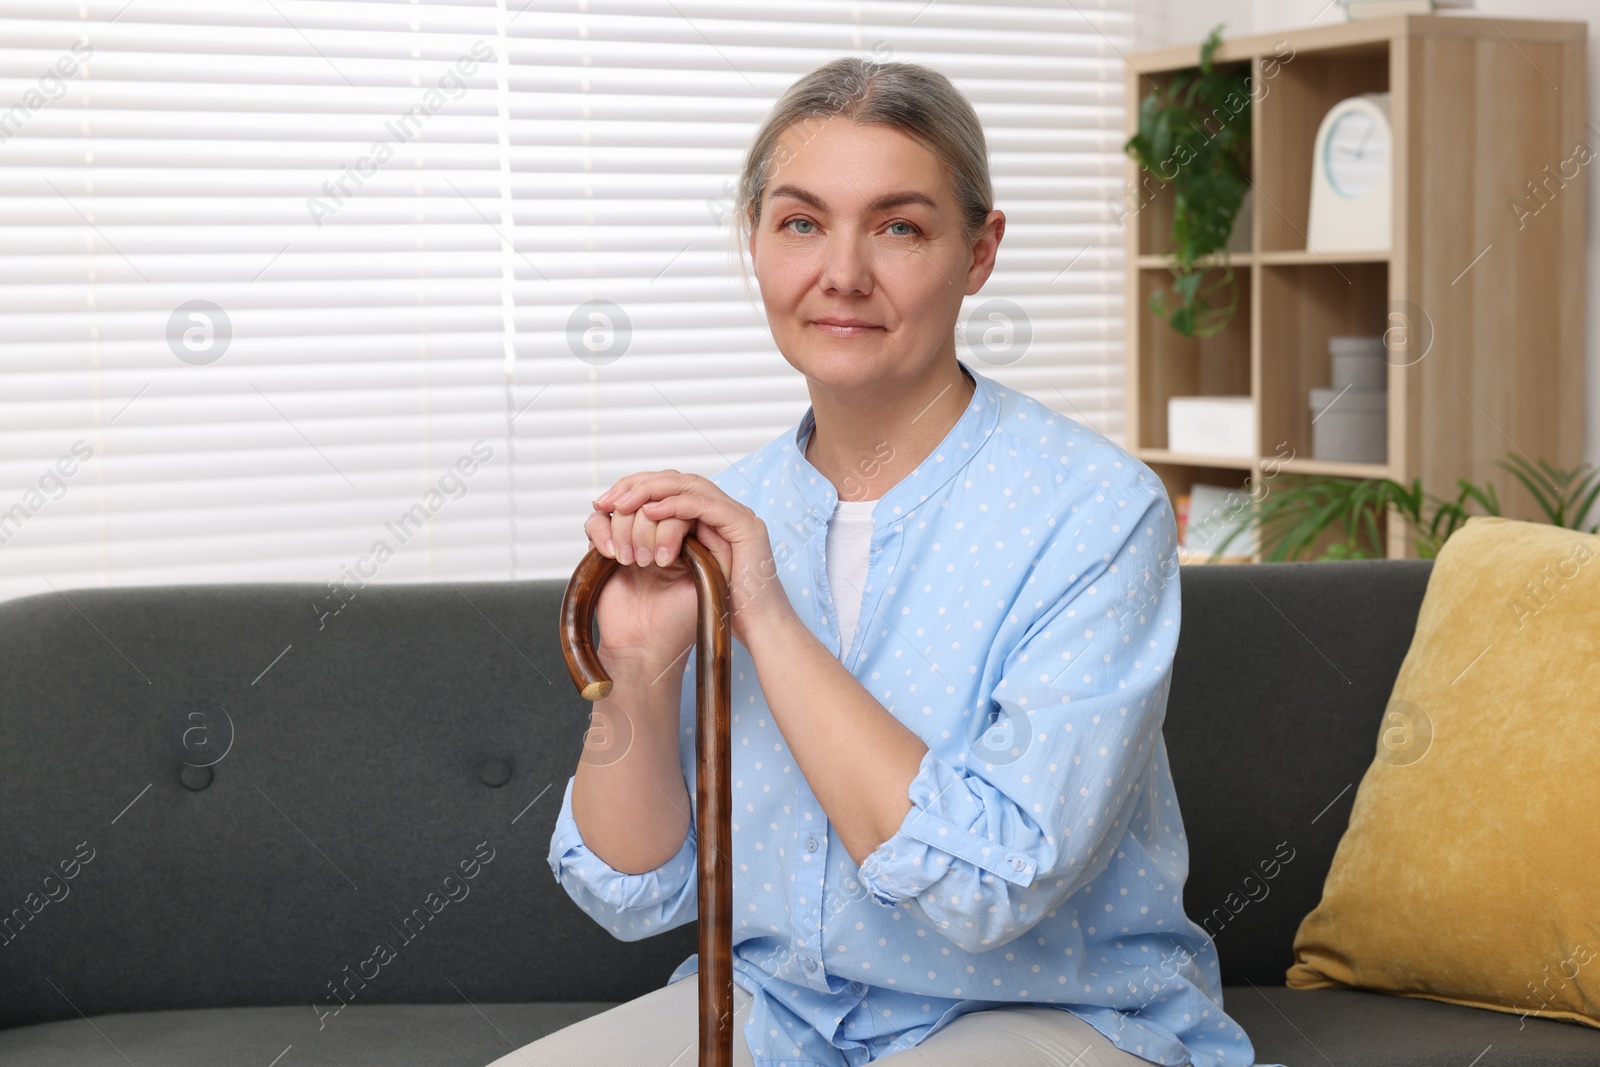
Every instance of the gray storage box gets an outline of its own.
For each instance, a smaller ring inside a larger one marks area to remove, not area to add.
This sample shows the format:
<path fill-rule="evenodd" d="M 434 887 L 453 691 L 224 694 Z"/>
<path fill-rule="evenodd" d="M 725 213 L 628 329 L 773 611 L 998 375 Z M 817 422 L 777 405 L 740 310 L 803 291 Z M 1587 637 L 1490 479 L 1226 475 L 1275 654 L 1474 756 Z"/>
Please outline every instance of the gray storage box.
<path fill-rule="evenodd" d="M 1310 392 L 1310 407 L 1312 418 L 1312 451 L 1315 459 L 1352 462 L 1387 463 L 1387 391 L 1352 389 L 1345 390 L 1313 388 Z"/>
<path fill-rule="evenodd" d="M 1328 345 L 1332 374 L 1332 387 L 1336 392 L 1348 386 L 1355 390 L 1387 390 L 1388 365 L 1382 336 L 1336 336 L 1331 338 Z"/>

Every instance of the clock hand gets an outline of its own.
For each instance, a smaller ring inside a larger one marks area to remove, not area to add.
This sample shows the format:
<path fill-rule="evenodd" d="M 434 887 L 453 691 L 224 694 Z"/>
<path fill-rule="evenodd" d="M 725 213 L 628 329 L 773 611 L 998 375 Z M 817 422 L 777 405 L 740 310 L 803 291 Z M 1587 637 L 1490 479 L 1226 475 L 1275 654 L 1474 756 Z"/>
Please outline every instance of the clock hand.
<path fill-rule="evenodd" d="M 1370 137 L 1374 128 L 1374 124 L 1369 123 L 1358 144 L 1355 153 L 1356 158 L 1362 158 L 1367 141 Z"/>

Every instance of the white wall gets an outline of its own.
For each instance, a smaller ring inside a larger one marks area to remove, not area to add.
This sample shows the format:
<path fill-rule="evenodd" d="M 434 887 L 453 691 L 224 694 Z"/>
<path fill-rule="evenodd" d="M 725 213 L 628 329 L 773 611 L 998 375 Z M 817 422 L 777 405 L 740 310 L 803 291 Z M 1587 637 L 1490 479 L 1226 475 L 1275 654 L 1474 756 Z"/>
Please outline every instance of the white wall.
<path fill-rule="evenodd" d="M 1237 36 L 1342 20 L 1340 5 L 1324 0 L 1147 0 L 1140 25 L 1147 39 L 1140 41 L 1140 48 L 1200 42 L 1213 25 L 1226 22 L 1225 36 Z M 1587 264 L 1586 459 L 1600 464 L 1600 166 L 1588 167 Z M 1600 4 L 1594 0 L 1475 0 L 1475 9 L 1485 17 L 1588 21 L 1588 86 L 1591 147 L 1600 152 Z M 1479 17 L 1468 12 L 1459 17 Z"/>

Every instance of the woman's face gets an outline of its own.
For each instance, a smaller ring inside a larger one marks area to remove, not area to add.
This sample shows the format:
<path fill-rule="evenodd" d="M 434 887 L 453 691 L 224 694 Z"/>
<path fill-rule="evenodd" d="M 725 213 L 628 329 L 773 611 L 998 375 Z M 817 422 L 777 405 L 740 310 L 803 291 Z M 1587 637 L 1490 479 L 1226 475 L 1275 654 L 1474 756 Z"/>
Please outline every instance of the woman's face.
<path fill-rule="evenodd" d="M 990 275 L 1004 224 L 1003 213 L 992 211 L 976 244 L 969 243 L 948 175 L 936 156 L 916 140 L 896 130 L 835 116 L 795 123 L 777 140 L 759 222 L 751 230 L 750 251 L 773 337 L 787 361 L 812 380 L 835 389 L 919 381 L 940 361 L 954 359 L 954 329 L 963 296 L 977 292 Z"/>

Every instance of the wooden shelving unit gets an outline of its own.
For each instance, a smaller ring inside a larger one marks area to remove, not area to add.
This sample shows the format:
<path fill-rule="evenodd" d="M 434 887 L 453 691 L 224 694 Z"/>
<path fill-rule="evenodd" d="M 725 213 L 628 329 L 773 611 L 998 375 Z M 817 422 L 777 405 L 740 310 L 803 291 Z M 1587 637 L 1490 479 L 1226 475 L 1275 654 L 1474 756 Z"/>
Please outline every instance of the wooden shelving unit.
<path fill-rule="evenodd" d="M 1534 502 L 1495 463 L 1511 450 L 1564 467 L 1581 463 L 1584 435 L 1584 252 L 1586 171 L 1558 185 L 1586 131 L 1586 26 L 1582 23 L 1439 16 L 1399 16 L 1225 40 L 1214 59 L 1250 68 L 1253 90 L 1253 212 L 1249 250 L 1228 257 L 1241 282 L 1239 311 L 1227 328 L 1210 338 L 1185 339 L 1147 309 L 1150 294 L 1171 282 L 1165 255 L 1172 214 L 1171 191 L 1128 161 L 1126 438 L 1129 448 L 1161 476 L 1173 498 L 1198 482 L 1261 492 L 1271 470 L 1359 477 L 1421 478 L 1427 491 L 1454 498 L 1457 478 L 1494 481 L 1509 515 L 1537 518 Z M 1307 245 L 1314 137 L 1327 110 L 1347 96 L 1388 90 L 1394 139 L 1393 241 L 1388 250 L 1324 253 Z M 1388 369 L 1388 455 L 1385 464 L 1345 463 L 1312 459 L 1309 389 L 1330 385 L 1329 336 L 1382 334 L 1392 328 L 1432 334 L 1426 356 L 1393 359 Z M 1232 394 L 1255 398 L 1257 454 L 1247 458 L 1176 454 L 1167 448 L 1166 403 L 1173 396 Z M 1138 103 L 1151 89 L 1198 62 L 1199 44 L 1133 54 L 1126 65 L 1128 136 L 1136 132 Z M 1404 524 L 1390 521 L 1381 550 L 1393 558 L 1412 554 Z"/>

